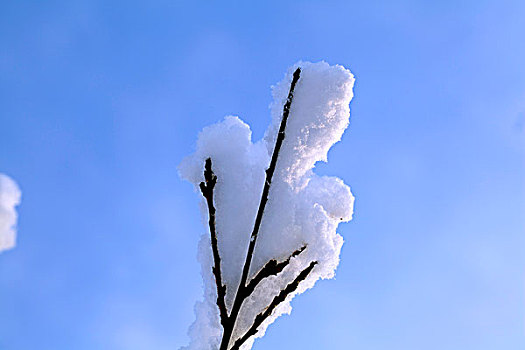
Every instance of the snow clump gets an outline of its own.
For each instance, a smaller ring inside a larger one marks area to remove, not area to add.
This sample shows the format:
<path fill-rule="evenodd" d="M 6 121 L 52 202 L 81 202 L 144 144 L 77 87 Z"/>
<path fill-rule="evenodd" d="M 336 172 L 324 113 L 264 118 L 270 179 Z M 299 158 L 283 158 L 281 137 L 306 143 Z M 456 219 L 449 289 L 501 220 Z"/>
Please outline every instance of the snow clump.
<path fill-rule="evenodd" d="M 16 243 L 16 229 L 17 217 L 16 206 L 20 203 L 21 193 L 16 183 L 6 175 L 0 173 L 0 252 L 13 248 Z"/>

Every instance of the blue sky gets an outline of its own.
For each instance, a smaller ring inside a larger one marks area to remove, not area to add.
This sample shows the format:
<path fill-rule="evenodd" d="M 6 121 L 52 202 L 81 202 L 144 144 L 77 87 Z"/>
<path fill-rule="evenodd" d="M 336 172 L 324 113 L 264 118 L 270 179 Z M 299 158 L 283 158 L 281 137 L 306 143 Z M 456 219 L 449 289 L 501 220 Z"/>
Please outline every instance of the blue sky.
<path fill-rule="evenodd" d="M 261 137 L 269 121 L 270 86 L 280 80 L 288 67 L 300 59 L 345 65 L 357 76 L 349 131 L 329 154 L 329 164 L 319 164 L 316 172 L 342 177 L 356 196 L 354 221 L 339 228 L 346 241 L 336 279 L 322 282 L 293 302 L 294 314 L 279 319 L 253 349 L 451 349 L 523 349 L 525 345 L 525 69 L 525 4 L 521 1 L 322 1 L 212 2 L 134 1 L 16 1 L 0 3 L 0 170 L 17 180 L 23 192 L 17 248 L 0 255 L 0 350 L 111 350 L 174 349 L 187 343 L 186 329 L 193 320 L 193 304 L 202 294 L 196 254 L 198 237 L 204 230 L 198 212 L 199 195 L 177 176 L 177 164 L 192 151 L 198 130 L 232 113 L 252 125 L 255 140 Z"/>

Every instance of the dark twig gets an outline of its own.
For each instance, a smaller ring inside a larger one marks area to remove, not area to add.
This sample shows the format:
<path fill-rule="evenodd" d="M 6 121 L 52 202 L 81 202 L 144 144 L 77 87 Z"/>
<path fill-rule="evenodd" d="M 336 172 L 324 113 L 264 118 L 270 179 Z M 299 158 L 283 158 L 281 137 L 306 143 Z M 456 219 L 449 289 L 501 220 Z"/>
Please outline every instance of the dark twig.
<path fill-rule="evenodd" d="M 303 252 L 307 248 L 304 246 L 299 249 L 295 251 L 285 260 L 281 262 L 278 262 L 274 259 L 273 259 L 266 263 L 263 267 L 248 284 L 246 287 L 246 293 L 248 296 L 252 294 L 258 284 L 264 279 L 268 277 L 277 275 L 287 266 L 292 258 L 298 255 Z"/>
<path fill-rule="evenodd" d="M 294 73 L 287 100 L 283 108 L 283 114 L 271 160 L 269 167 L 266 171 L 266 178 L 261 198 L 259 207 L 251 236 L 250 242 L 241 278 L 240 286 L 244 286 L 247 280 L 255 246 L 266 204 L 268 200 L 268 196 L 272 180 L 273 174 L 275 170 L 280 149 L 285 137 L 285 129 L 291 105 L 293 99 L 295 86 L 300 77 L 301 69 L 298 67 Z"/>
<path fill-rule="evenodd" d="M 221 262 L 218 247 L 215 219 L 215 214 L 216 210 L 213 201 L 213 190 L 218 178 L 216 176 L 211 169 L 212 163 L 210 157 L 205 161 L 205 168 L 204 175 L 205 181 L 200 183 L 200 189 L 207 202 L 209 217 L 209 225 L 214 263 L 212 270 L 215 277 L 217 292 L 217 303 L 220 313 L 221 323 L 225 328 L 228 323 L 228 316 L 225 302 L 226 286 L 222 284 L 221 269 Z"/>
<path fill-rule="evenodd" d="M 268 200 L 268 196 L 273 175 L 275 170 L 280 149 L 285 136 L 285 129 L 290 110 L 291 104 L 293 99 L 295 86 L 300 77 L 301 69 L 297 68 L 294 72 L 288 96 L 283 109 L 283 114 L 276 140 L 276 141 L 269 167 L 266 171 L 266 177 L 261 198 L 249 244 L 246 257 L 243 268 L 241 277 L 228 321 L 228 327 L 225 326 L 221 343 L 220 350 L 227 350 L 233 331 L 238 314 L 244 301 L 248 296 L 246 286 L 255 246 L 266 204 Z"/>
<path fill-rule="evenodd" d="M 286 300 L 286 298 L 298 288 L 300 282 L 304 281 L 310 273 L 317 263 L 317 261 L 313 261 L 296 277 L 294 281 L 289 284 L 274 298 L 269 306 L 262 312 L 256 316 L 254 321 L 252 325 L 244 335 L 237 340 L 235 342 L 231 350 L 238 350 L 242 344 L 246 341 L 252 336 L 256 334 L 260 325 L 269 317 L 277 306 Z"/>

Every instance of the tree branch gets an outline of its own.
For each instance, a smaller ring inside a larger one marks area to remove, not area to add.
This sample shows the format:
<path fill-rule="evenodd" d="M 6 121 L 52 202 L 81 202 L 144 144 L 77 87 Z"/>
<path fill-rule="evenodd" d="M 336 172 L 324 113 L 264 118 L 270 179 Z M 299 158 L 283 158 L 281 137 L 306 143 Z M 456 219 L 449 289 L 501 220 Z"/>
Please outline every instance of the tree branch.
<path fill-rule="evenodd" d="M 238 350 L 242 344 L 248 340 L 252 336 L 256 334 L 258 330 L 257 329 L 272 313 L 277 306 L 286 300 L 287 297 L 298 288 L 300 282 L 306 279 L 307 277 L 318 262 L 313 260 L 295 279 L 294 281 L 289 284 L 274 298 L 269 306 L 262 312 L 256 316 L 254 321 L 252 325 L 248 330 L 243 336 L 236 340 L 231 350 Z"/>
<path fill-rule="evenodd" d="M 295 87 L 300 77 L 301 69 L 297 68 L 294 72 L 288 96 L 284 106 L 282 118 L 277 136 L 276 141 L 269 167 L 266 171 L 266 177 L 261 198 L 249 244 L 240 280 L 230 314 L 223 324 L 223 334 L 220 346 L 220 350 L 227 350 L 232 336 L 236 321 L 242 305 L 248 295 L 246 285 L 251 264 L 254 250 L 261 223 L 268 197 L 273 175 L 275 170 L 280 149 L 284 139 L 287 120 L 289 115 L 290 109 L 294 94 Z"/>
<path fill-rule="evenodd" d="M 215 221 L 215 214 L 216 210 L 213 201 L 213 190 L 218 178 L 213 172 L 211 167 L 212 163 L 210 158 L 206 158 L 204 175 L 205 181 L 200 183 L 200 189 L 207 202 L 209 217 L 209 225 L 214 263 L 212 270 L 215 277 L 217 292 L 217 304 L 220 314 L 221 323 L 225 328 L 228 323 L 228 316 L 225 302 L 226 286 L 222 284 L 221 269 L 221 261 L 219 253 Z"/>
<path fill-rule="evenodd" d="M 241 277 L 241 282 L 239 288 L 244 288 L 247 280 L 255 246 L 266 204 L 268 200 L 268 196 L 272 180 L 273 174 L 275 170 L 280 149 L 285 136 L 285 129 L 291 105 L 293 99 L 295 86 L 300 77 L 301 69 L 298 67 L 294 73 L 287 100 L 283 108 L 283 114 L 280 126 L 272 156 L 269 168 L 266 171 L 266 180 L 264 184 L 263 192 L 261 198 L 259 207 L 251 236 L 246 258 Z"/>
<path fill-rule="evenodd" d="M 246 287 L 246 295 L 248 296 L 252 294 L 258 284 L 264 279 L 273 275 L 274 276 L 280 273 L 289 263 L 292 258 L 298 255 L 303 252 L 307 248 L 304 246 L 299 249 L 293 252 L 287 259 L 283 261 L 278 263 L 275 259 L 273 259 L 266 263 L 264 266 L 255 276 L 248 284 Z"/>

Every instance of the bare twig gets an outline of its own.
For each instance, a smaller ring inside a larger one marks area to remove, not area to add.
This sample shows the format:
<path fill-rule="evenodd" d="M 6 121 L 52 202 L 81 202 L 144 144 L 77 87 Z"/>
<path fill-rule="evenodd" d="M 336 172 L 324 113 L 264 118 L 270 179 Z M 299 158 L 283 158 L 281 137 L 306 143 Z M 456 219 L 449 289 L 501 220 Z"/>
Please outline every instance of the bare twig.
<path fill-rule="evenodd" d="M 278 262 L 274 259 L 267 262 L 264 266 L 255 276 L 248 284 L 246 287 L 246 293 L 248 296 L 252 294 L 258 284 L 264 279 L 271 276 L 274 276 L 281 272 L 289 263 L 292 258 L 298 255 L 303 252 L 307 248 L 304 246 L 299 249 L 295 251 L 285 260 L 281 262 Z"/>
<path fill-rule="evenodd" d="M 251 264 L 254 250 L 262 219 L 267 201 L 273 174 L 275 170 L 280 149 L 284 139 L 287 120 L 289 115 L 290 109 L 294 94 L 295 87 L 300 77 L 301 69 L 297 68 L 294 72 L 288 96 L 283 109 L 283 114 L 276 140 L 276 141 L 269 167 L 266 171 L 266 177 L 261 198 L 249 244 L 246 257 L 243 268 L 241 277 L 228 321 L 228 327 L 224 326 L 223 336 L 221 341 L 220 350 L 228 350 L 228 348 L 238 314 L 245 299 L 248 297 L 246 285 Z"/>
<path fill-rule="evenodd" d="M 212 170 L 212 163 L 210 158 L 207 158 L 205 164 L 205 169 L 204 173 L 205 181 L 200 183 L 200 189 L 207 202 L 209 217 L 209 225 L 214 263 L 212 270 L 215 277 L 217 292 L 217 304 L 220 314 L 221 323 L 225 328 L 228 323 L 228 316 L 225 302 L 226 286 L 222 284 L 221 269 L 221 262 L 218 247 L 215 219 L 215 214 L 216 210 L 213 201 L 213 189 L 218 179 Z"/>
<path fill-rule="evenodd" d="M 248 330 L 243 336 L 236 340 L 231 350 L 238 350 L 242 344 L 246 341 L 252 336 L 256 334 L 260 325 L 269 317 L 277 306 L 286 300 L 286 298 L 298 288 L 300 282 L 305 280 L 317 263 L 317 261 L 313 261 L 296 277 L 294 281 L 289 284 L 274 298 L 269 306 L 262 312 L 256 316 L 254 321 L 252 325 Z"/>

